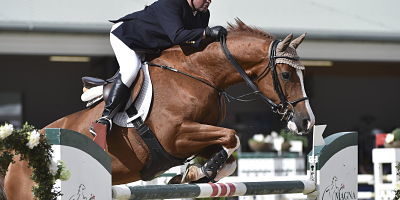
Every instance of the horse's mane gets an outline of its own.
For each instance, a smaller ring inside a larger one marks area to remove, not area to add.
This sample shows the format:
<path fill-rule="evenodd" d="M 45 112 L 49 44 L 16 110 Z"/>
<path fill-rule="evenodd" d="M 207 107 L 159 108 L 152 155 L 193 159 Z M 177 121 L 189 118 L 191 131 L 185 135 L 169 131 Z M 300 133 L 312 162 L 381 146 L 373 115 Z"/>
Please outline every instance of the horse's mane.
<path fill-rule="evenodd" d="M 251 27 L 247 25 L 242 21 L 238 18 L 235 19 L 236 24 L 228 23 L 228 31 L 229 31 L 241 34 L 250 34 L 255 36 L 262 37 L 268 39 L 273 39 L 273 36 L 260 29 L 255 27 Z"/>
<path fill-rule="evenodd" d="M 238 18 L 235 18 L 235 23 L 233 24 L 228 22 L 228 25 L 227 29 L 230 33 L 231 34 L 236 34 L 240 36 L 247 35 L 270 40 L 275 38 L 272 35 L 264 31 L 259 28 L 246 25 L 245 23 Z M 189 55 L 196 52 L 202 51 L 211 43 L 215 41 L 207 40 L 206 41 L 201 43 L 199 48 L 195 48 L 191 46 L 182 46 L 176 45 L 168 49 L 164 50 L 165 52 L 170 51 L 183 51 L 185 55 Z M 150 55 L 148 60 L 152 61 L 151 60 L 158 57 L 160 55 L 154 55 L 156 56 L 151 57 Z"/>

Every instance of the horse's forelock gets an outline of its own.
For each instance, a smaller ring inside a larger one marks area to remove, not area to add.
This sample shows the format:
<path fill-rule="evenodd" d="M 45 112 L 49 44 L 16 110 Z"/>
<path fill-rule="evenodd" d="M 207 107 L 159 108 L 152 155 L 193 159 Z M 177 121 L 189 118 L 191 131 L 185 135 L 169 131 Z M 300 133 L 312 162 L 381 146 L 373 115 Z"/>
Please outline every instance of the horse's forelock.
<path fill-rule="evenodd" d="M 232 32 L 246 34 L 250 34 L 255 36 L 262 37 L 268 39 L 273 39 L 273 36 L 258 28 L 249 26 L 244 23 L 243 21 L 238 18 L 235 19 L 236 24 L 228 23 L 228 30 Z"/>

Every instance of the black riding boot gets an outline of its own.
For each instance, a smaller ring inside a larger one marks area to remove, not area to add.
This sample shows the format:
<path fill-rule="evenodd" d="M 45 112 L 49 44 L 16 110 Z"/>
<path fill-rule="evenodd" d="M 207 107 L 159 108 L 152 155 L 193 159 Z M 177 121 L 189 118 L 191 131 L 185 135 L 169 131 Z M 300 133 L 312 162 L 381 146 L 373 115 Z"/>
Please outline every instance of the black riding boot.
<path fill-rule="evenodd" d="M 105 132 L 104 136 L 110 132 L 112 124 L 112 119 L 118 111 L 119 111 L 124 108 L 129 98 L 130 92 L 129 88 L 123 83 L 121 79 L 121 75 L 118 75 L 110 92 L 108 97 L 105 101 L 105 107 L 101 118 L 97 120 L 96 121 L 92 126 L 90 130 L 90 132 L 96 136 L 97 135 L 101 132 Z"/>

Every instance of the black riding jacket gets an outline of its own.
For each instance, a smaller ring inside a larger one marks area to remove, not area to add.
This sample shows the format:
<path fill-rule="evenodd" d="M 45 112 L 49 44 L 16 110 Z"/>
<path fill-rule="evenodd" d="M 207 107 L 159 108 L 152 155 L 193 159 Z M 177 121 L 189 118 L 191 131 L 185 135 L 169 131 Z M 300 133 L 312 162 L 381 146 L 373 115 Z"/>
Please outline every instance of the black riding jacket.
<path fill-rule="evenodd" d="M 158 0 L 143 10 L 129 14 L 117 20 L 111 21 L 115 23 L 122 21 L 125 22 L 113 31 L 111 32 L 132 49 L 139 48 L 144 49 L 163 50 L 175 45 L 192 45 L 196 47 L 199 45 L 205 29 L 208 25 L 210 14 L 208 10 L 205 12 L 197 12 L 194 16 L 191 8 L 186 0 Z"/>

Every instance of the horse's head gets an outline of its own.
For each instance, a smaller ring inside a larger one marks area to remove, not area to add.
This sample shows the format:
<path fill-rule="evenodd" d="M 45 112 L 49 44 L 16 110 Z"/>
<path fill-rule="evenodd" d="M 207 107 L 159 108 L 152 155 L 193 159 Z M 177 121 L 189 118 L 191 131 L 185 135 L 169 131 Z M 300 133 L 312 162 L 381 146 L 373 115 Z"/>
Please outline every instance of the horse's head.
<path fill-rule="evenodd" d="M 265 92 L 271 91 L 270 86 L 271 88 L 270 79 L 260 77 L 256 83 L 264 94 L 269 96 L 274 102 L 277 105 L 272 105 L 274 111 L 281 115 L 283 119 L 287 121 L 287 127 L 292 131 L 296 133 L 301 134 L 309 132 L 315 122 L 315 118 L 310 106 L 304 87 L 303 72 L 305 68 L 301 63 L 297 54 L 296 50 L 305 37 L 305 33 L 297 38 L 292 40 L 293 35 L 289 35 L 282 41 L 276 40 L 271 42 L 269 46 L 269 51 L 267 71 L 272 75 L 268 76 L 272 79 L 272 86 L 274 91 L 271 96 Z"/>
<path fill-rule="evenodd" d="M 292 35 L 288 35 L 283 41 L 273 40 L 271 36 L 261 31 L 247 26 L 243 22 L 239 21 L 237 26 L 231 26 L 230 31 L 232 34 L 236 31 L 248 33 L 241 36 L 237 34 L 230 38 L 228 37 L 229 46 L 233 46 L 232 51 L 238 65 L 241 65 L 244 70 L 242 74 L 244 73 L 249 76 L 248 80 L 242 75 L 248 85 L 268 104 L 272 107 L 273 111 L 281 115 L 281 118 L 287 122 L 287 127 L 292 131 L 298 134 L 308 133 L 316 121 L 304 89 L 303 76 L 304 67 L 300 62 L 296 50 L 305 37 L 305 33 L 294 40 Z M 227 46 L 224 51 L 226 56 L 229 57 L 227 51 Z"/>

